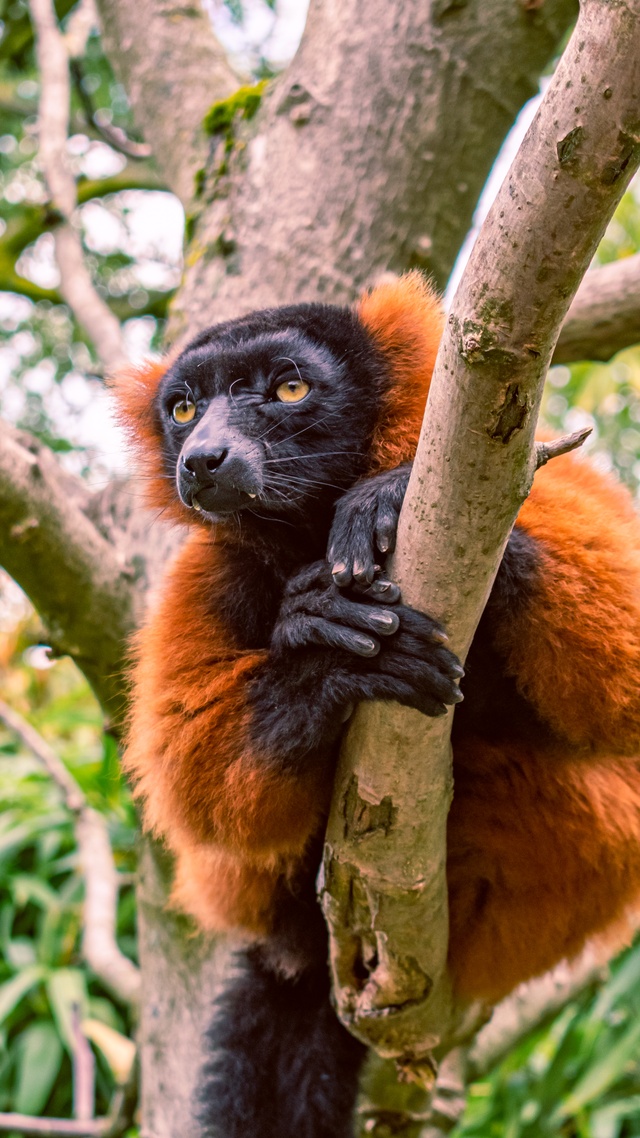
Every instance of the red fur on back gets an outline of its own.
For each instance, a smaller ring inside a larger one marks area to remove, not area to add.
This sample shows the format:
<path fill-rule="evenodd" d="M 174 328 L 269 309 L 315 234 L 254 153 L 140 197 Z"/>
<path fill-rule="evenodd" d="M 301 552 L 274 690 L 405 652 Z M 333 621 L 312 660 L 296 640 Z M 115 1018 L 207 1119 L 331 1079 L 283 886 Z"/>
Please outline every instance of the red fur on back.
<path fill-rule="evenodd" d="M 524 981 L 579 953 L 587 938 L 604 930 L 621 917 L 640 890 L 640 760 L 604 757 L 596 761 L 558 749 L 546 751 L 520 744 L 497 746 L 478 740 L 465 740 L 455 751 L 455 792 L 448 825 L 448 869 L 450 912 L 450 968 L 459 994 L 495 1001 Z"/>
<path fill-rule="evenodd" d="M 517 523 L 536 540 L 541 564 L 534 596 L 503 631 L 499 645 L 506 654 L 510 671 L 518 677 L 520 690 L 555 730 L 577 746 L 621 754 L 640 754 L 640 523 L 627 490 L 610 477 L 601 474 L 583 460 L 567 455 L 553 460 L 537 473 L 532 490 L 519 515 Z"/>

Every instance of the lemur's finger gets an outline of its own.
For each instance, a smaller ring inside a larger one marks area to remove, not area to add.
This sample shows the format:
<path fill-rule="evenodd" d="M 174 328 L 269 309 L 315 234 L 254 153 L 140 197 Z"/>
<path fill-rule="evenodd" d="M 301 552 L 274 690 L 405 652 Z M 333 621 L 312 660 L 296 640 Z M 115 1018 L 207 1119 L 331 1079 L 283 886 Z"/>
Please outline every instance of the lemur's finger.
<path fill-rule="evenodd" d="M 332 622 L 323 618 L 313 617 L 309 618 L 312 642 L 318 645 L 343 649 L 361 657 L 374 657 L 380 652 L 380 643 L 375 637 Z"/>
<path fill-rule="evenodd" d="M 357 596 L 375 601 L 379 603 L 390 604 L 396 604 L 401 598 L 401 591 L 398 585 L 384 577 L 376 577 L 370 585 L 354 585 L 352 590 Z"/>
<path fill-rule="evenodd" d="M 387 554 L 392 553 L 395 548 L 398 517 L 397 512 L 381 507 L 376 519 L 375 530 L 375 541 L 377 549 L 383 554 Z"/>
<path fill-rule="evenodd" d="M 446 644 L 449 638 L 446 631 L 440 623 L 428 615 L 404 605 L 401 614 L 402 629 L 427 643 L 434 642 L 440 644 Z"/>
<path fill-rule="evenodd" d="M 400 623 L 400 618 L 393 610 L 377 605 L 366 604 L 359 600 L 355 601 L 335 590 L 331 592 L 312 591 L 292 598 L 288 603 L 286 612 L 292 616 L 321 617 L 335 624 L 388 637 L 396 632 Z"/>
<path fill-rule="evenodd" d="M 360 699 L 383 700 L 393 700 L 407 706 L 412 707 L 431 717 L 441 717 L 447 713 L 447 707 L 430 692 L 402 679 L 378 673 L 371 673 L 358 677 L 357 685 L 357 695 Z"/>
<path fill-rule="evenodd" d="M 377 566 L 376 566 L 372 552 L 370 557 L 366 558 L 359 556 L 354 560 L 353 567 L 353 577 L 358 584 L 370 584 L 373 582 Z"/>
<path fill-rule="evenodd" d="M 361 657 L 375 657 L 380 650 L 380 643 L 375 636 L 343 626 L 320 617 L 303 613 L 295 613 L 279 623 L 274 631 L 272 646 L 273 650 L 305 648 L 312 645 L 341 649 Z"/>
<path fill-rule="evenodd" d="M 331 621 L 366 631 L 370 631 L 382 636 L 390 636 L 398 630 L 400 619 L 396 613 L 385 608 L 366 605 L 339 597 L 324 606 L 324 616 Z"/>
<path fill-rule="evenodd" d="M 461 702 L 464 698 L 456 680 L 448 670 L 441 670 L 438 659 L 419 659 L 407 655 L 401 651 L 394 651 L 393 643 L 382 653 L 376 663 L 376 670 L 413 684 L 416 690 L 426 691 L 440 702 L 454 705 Z"/>
<path fill-rule="evenodd" d="M 290 596 L 300 595 L 314 588 L 318 589 L 325 588 L 331 584 L 331 577 L 329 569 L 325 561 L 317 561 L 305 567 L 289 580 L 286 586 L 286 594 Z"/>
<path fill-rule="evenodd" d="M 351 584 L 352 578 L 352 566 L 341 560 L 332 563 L 331 570 L 334 583 L 340 587 L 345 587 Z"/>

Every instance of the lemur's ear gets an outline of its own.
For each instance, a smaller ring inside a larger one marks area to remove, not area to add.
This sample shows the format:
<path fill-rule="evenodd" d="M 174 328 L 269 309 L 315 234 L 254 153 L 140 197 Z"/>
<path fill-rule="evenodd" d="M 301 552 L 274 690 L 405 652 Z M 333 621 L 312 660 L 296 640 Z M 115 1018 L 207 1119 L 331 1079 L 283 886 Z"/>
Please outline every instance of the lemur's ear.
<path fill-rule="evenodd" d="M 377 431 L 373 441 L 374 469 L 388 469 L 412 458 L 416 448 L 433 369 L 444 324 L 444 310 L 438 294 L 417 270 L 400 277 L 382 283 L 363 295 L 356 306 L 356 313 L 385 359 L 389 370 L 390 386 Z"/>
<path fill-rule="evenodd" d="M 171 362 L 171 357 L 149 362 L 123 369 L 109 379 L 109 386 L 115 395 L 117 420 L 123 428 L 136 458 L 137 472 L 142 476 L 145 501 L 149 506 L 166 509 L 180 520 L 184 521 L 184 508 L 180 505 L 163 465 L 162 440 L 154 414 L 154 398 L 159 385 Z"/>

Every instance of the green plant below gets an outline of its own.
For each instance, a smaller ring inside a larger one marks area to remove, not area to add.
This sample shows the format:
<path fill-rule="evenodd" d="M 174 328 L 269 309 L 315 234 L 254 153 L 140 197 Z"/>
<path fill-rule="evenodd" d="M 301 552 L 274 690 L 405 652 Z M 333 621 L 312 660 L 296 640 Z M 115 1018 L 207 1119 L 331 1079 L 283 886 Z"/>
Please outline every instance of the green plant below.
<path fill-rule="evenodd" d="M 68 1117 L 72 1112 L 73 1016 L 106 1024 L 121 1037 L 131 1036 L 132 1026 L 129 1010 L 115 1001 L 83 962 L 80 952 L 83 884 L 79 870 L 73 820 L 61 802 L 60 794 L 34 758 L 24 752 L 8 732 L 0 731 L 0 1110 Z M 28 704 L 29 717 L 63 758 L 95 807 L 106 816 L 118 868 L 126 873 L 119 906 L 117 935 L 122 949 L 134 958 L 136 950 L 134 895 L 131 880 L 135 862 L 135 816 L 119 775 L 114 740 L 101 734 L 101 715 L 86 683 L 68 660 L 59 661 L 49 672 L 37 671 L 24 662 L 21 650 L 25 642 L 19 634 L 3 686 L 12 704 L 24 713 Z M 96 1114 L 106 1112 L 115 1084 L 111 1058 L 96 1046 Z"/>
<path fill-rule="evenodd" d="M 527 1037 L 484 1080 L 471 1085 L 464 1119 L 451 1138 L 604 1138 L 640 1138 L 640 942 L 618 959 L 608 982 L 596 993 L 588 992 L 564 1008 L 550 1026 Z"/>

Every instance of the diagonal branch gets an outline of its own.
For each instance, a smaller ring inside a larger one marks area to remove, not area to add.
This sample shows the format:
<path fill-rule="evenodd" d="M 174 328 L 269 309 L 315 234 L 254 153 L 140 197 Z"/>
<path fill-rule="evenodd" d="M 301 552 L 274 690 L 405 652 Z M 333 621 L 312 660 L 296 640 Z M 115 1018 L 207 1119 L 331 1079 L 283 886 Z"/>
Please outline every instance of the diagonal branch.
<path fill-rule="evenodd" d="M 481 614 L 518 509 L 528 492 L 536 462 L 533 437 L 544 377 L 563 318 L 606 225 L 640 160 L 640 0 L 612 5 L 606 0 L 584 0 L 578 25 L 541 106 L 484 225 L 456 295 L 439 354 L 414 467 L 401 518 L 394 572 L 411 604 L 435 614 L 448 627 L 455 650 L 464 658 Z M 455 1009 L 447 973 L 446 817 L 451 794 L 450 717 L 428 721 L 416 712 L 373 705 L 359 708 L 341 759 L 327 835 L 323 903 L 329 924 L 336 999 L 344 1023 L 384 1055 L 400 1057 L 414 1078 L 426 1083 L 433 1077 L 433 1053 L 469 1031 L 477 1012 Z M 383 801 L 394 824 L 363 834 L 351 814 L 368 810 L 372 818 Z"/>
<path fill-rule="evenodd" d="M 53 0 L 31 0 L 31 14 L 35 29 L 41 88 L 39 111 L 39 157 L 51 197 L 51 206 L 61 214 L 63 221 L 54 231 L 56 257 L 61 279 L 60 289 L 76 318 L 89 335 L 104 366 L 113 371 L 127 361 L 119 322 L 95 289 L 84 257 L 80 235 L 72 223 L 72 216 L 76 203 L 76 187 L 66 148 L 68 136 L 70 99 L 69 60 L 66 44 L 58 26 Z"/>
<path fill-rule="evenodd" d="M 55 651 L 72 655 L 89 680 L 110 718 L 118 722 L 123 712 L 123 670 L 126 639 L 134 624 L 137 597 L 130 567 L 88 517 L 94 498 L 82 483 L 65 472 L 50 450 L 27 435 L 3 424 L 0 439 L 0 563 L 27 593 L 47 626 Z"/>
<path fill-rule="evenodd" d="M 587 273 L 570 308 L 560 334 L 552 360 L 553 364 L 567 363 L 575 360 L 588 359 L 607 361 L 617 352 L 640 341 L 640 252 L 618 261 L 592 270 Z"/>

